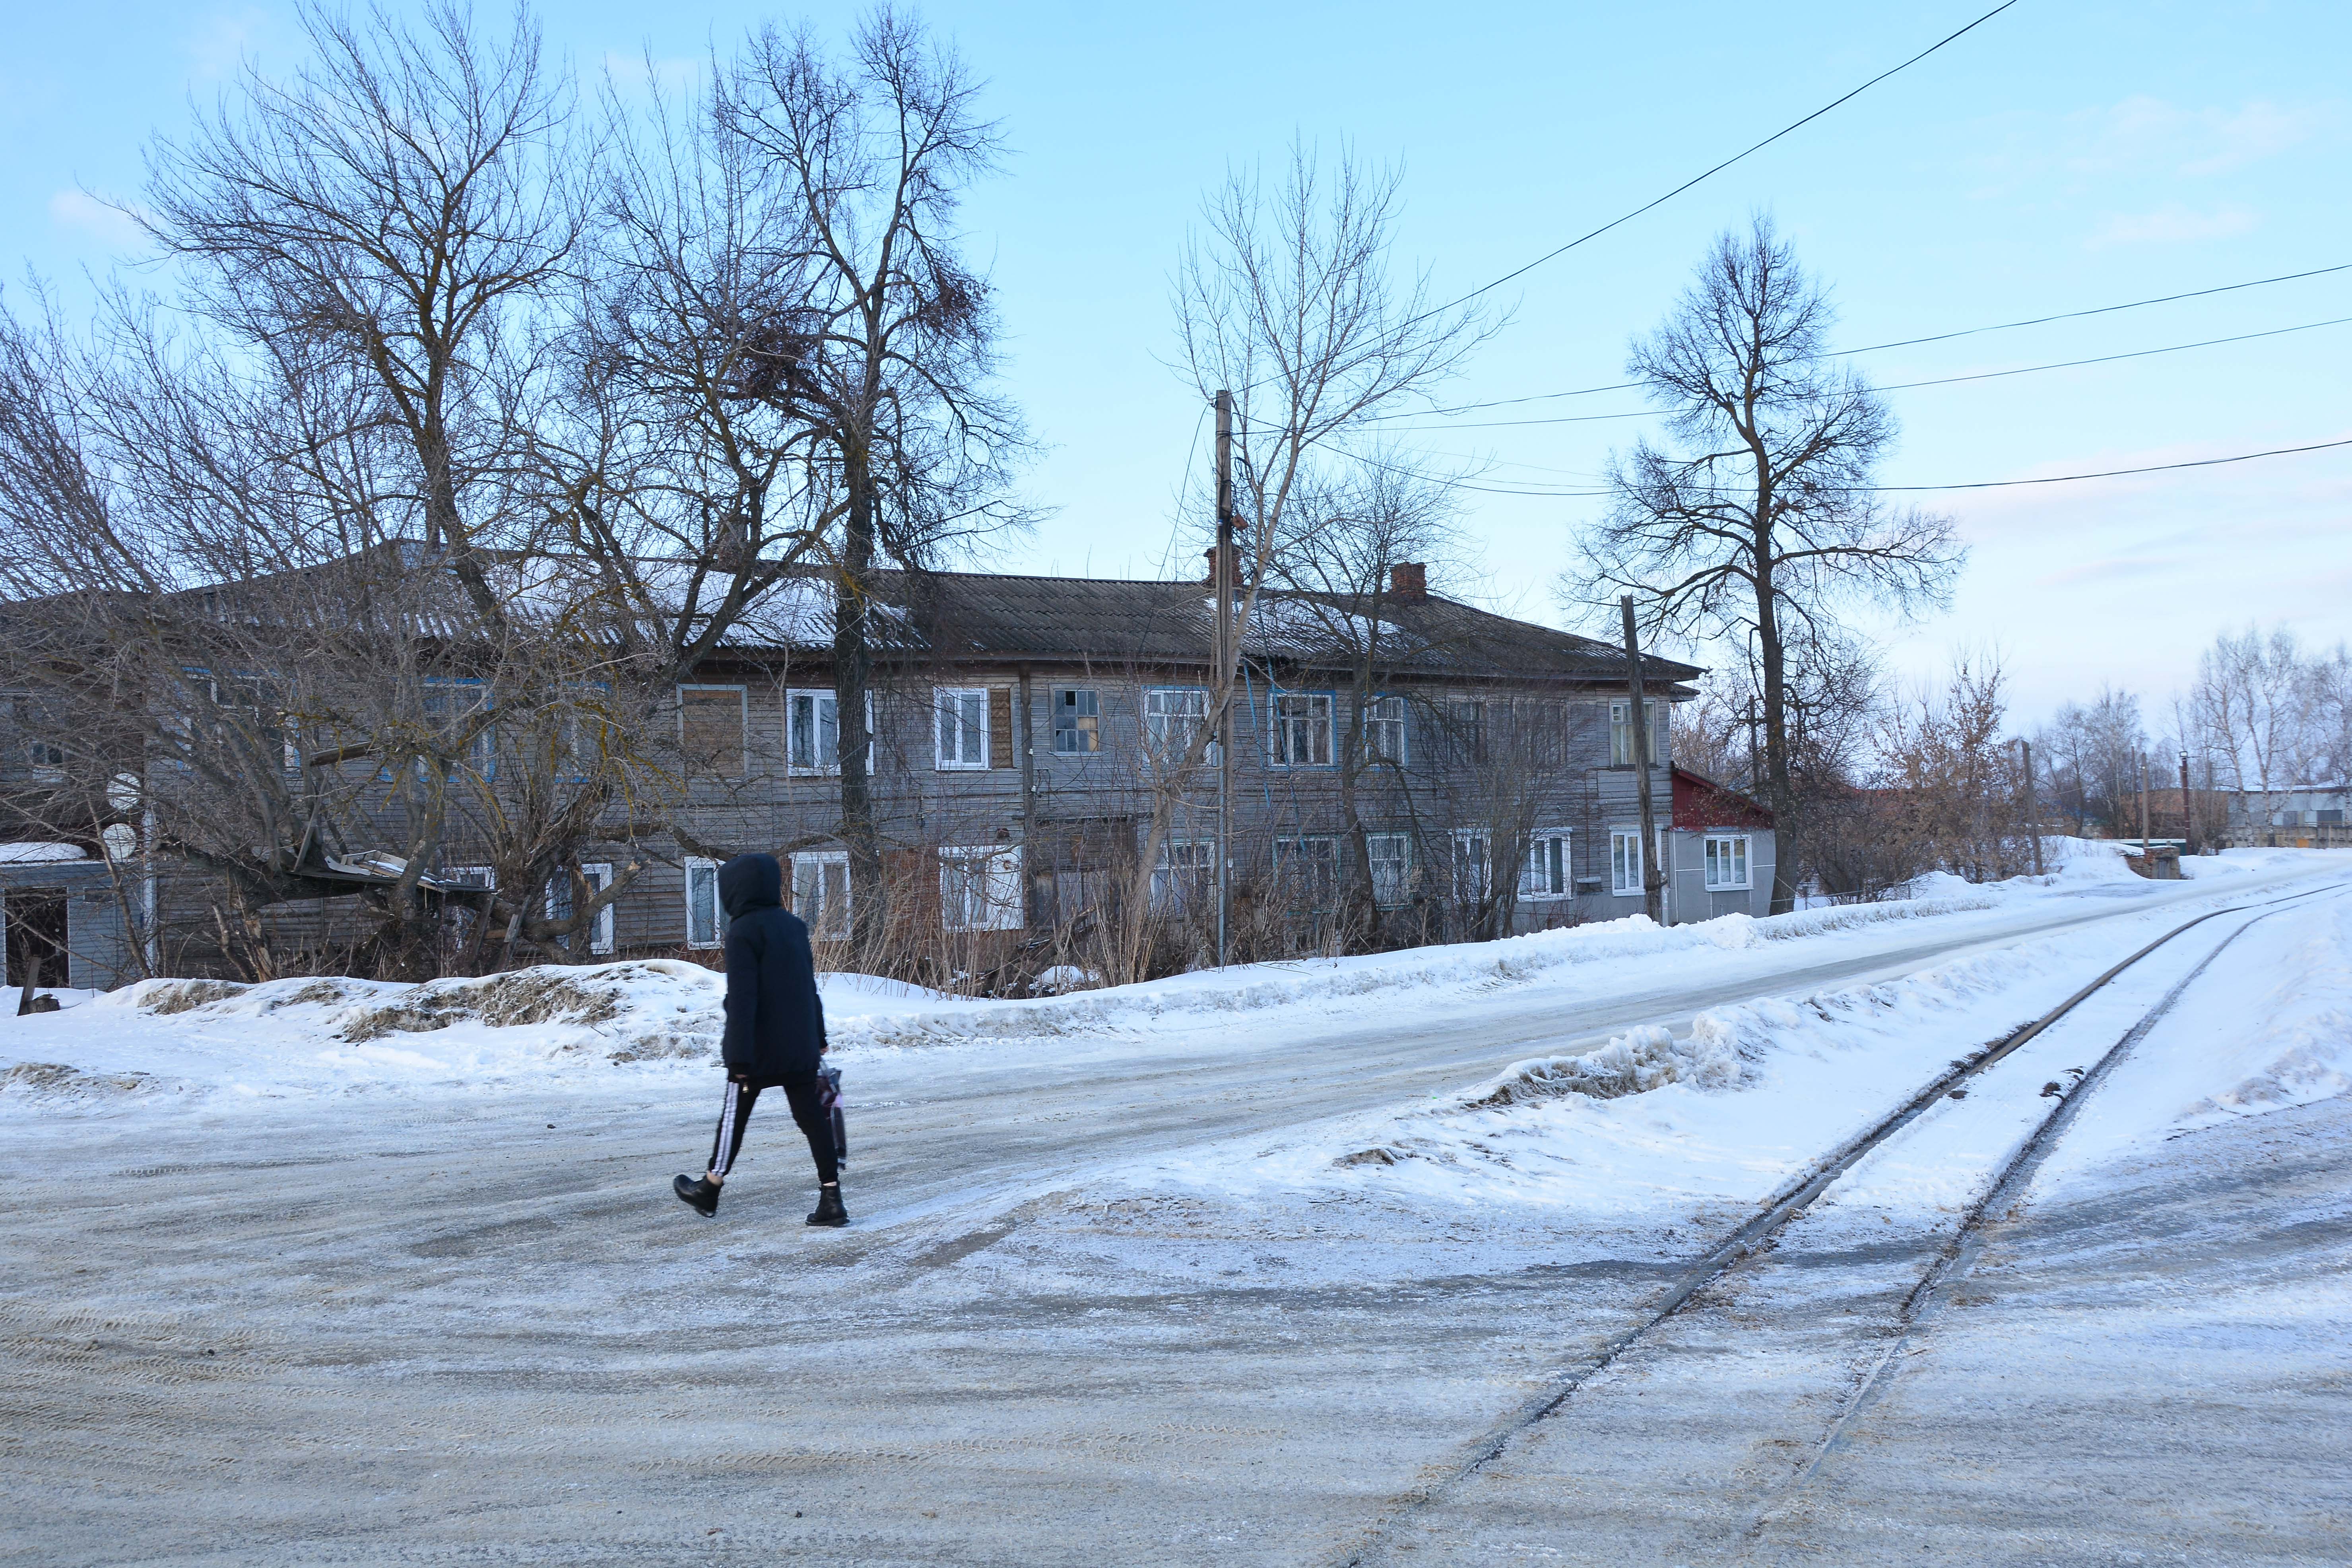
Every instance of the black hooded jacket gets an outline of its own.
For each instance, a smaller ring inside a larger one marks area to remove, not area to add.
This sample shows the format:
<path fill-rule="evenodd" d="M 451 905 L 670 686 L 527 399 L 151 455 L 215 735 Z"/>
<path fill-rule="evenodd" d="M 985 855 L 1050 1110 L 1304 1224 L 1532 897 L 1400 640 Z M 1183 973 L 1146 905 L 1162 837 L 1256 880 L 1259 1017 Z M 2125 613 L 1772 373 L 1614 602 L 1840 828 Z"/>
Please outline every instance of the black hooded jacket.
<path fill-rule="evenodd" d="M 814 1071 L 825 1045 L 824 1025 L 806 925 L 782 906 L 782 874 L 775 857 L 751 853 L 729 860 L 718 872 L 719 899 L 730 921 L 724 944 L 727 983 L 723 1059 L 730 1073 L 749 1072 L 756 1082 L 773 1083 L 784 1073 Z"/>

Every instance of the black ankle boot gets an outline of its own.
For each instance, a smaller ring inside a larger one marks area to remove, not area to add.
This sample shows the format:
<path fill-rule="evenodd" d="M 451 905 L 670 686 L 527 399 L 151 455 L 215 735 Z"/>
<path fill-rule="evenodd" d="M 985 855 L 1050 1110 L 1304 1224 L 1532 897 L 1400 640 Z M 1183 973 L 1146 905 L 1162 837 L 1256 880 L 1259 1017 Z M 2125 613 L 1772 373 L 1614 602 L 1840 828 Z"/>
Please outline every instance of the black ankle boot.
<path fill-rule="evenodd" d="M 674 1178 L 673 1190 L 676 1196 L 691 1206 L 704 1218 L 714 1217 L 718 1207 L 721 1188 L 702 1177 L 681 1174 Z"/>
<path fill-rule="evenodd" d="M 843 1203 L 838 1184 L 821 1186 L 819 1205 L 816 1209 L 806 1216 L 805 1224 L 815 1226 L 844 1226 L 849 1222 Z"/>

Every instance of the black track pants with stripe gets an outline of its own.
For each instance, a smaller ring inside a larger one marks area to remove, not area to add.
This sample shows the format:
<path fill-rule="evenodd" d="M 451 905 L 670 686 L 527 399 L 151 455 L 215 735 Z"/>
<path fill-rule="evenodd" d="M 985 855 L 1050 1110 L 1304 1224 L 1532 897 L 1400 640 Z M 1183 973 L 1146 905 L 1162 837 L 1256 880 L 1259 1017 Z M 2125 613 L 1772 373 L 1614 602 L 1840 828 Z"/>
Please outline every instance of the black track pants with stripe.
<path fill-rule="evenodd" d="M 785 1093 L 793 1120 L 807 1139 L 821 1183 L 830 1184 L 838 1181 L 838 1163 L 835 1154 L 830 1116 L 822 1103 L 822 1089 L 816 1072 L 785 1073 L 777 1079 L 762 1082 L 727 1081 L 709 1169 L 722 1177 L 728 1174 L 740 1148 L 752 1108 L 763 1089 L 780 1087 Z"/>

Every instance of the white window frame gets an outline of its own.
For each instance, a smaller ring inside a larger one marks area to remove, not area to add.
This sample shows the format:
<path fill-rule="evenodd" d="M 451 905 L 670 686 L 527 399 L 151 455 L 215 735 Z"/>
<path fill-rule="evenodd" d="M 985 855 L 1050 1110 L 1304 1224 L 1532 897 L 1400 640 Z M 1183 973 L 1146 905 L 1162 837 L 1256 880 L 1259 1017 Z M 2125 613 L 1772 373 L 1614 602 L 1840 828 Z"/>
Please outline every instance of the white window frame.
<path fill-rule="evenodd" d="M 854 899 L 846 849 L 799 851 L 790 855 L 788 896 L 793 911 L 808 925 L 813 940 L 844 940 L 850 932 Z M 841 896 L 837 913 L 824 902 L 825 869 L 839 867 Z M 811 919 L 801 892 L 803 869 L 811 873 L 817 891 L 816 919 Z"/>
<path fill-rule="evenodd" d="M 1154 911 L 1188 910 L 1195 907 L 1214 883 L 1215 842 L 1213 838 L 1163 838 L 1150 876 L 1150 904 Z"/>
<path fill-rule="evenodd" d="M 588 950 L 592 955 L 609 955 L 614 952 L 614 905 L 606 904 L 597 911 L 590 928 Z M 569 893 L 569 873 L 561 872 L 550 879 L 545 905 L 546 918 L 551 921 L 567 917 L 568 911 L 558 904 L 558 887 Z M 610 887 L 613 875 L 612 863 L 583 863 L 578 868 L 593 890 L 600 892 Z"/>
<path fill-rule="evenodd" d="M 985 771 L 989 768 L 990 741 L 989 690 L 984 687 L 957 687 L 937 686 L 933 688 L 932 723 L 936 771 Z M 948 755 L 944 721 L 953 715 L 960 751 L 956 756 Z M 963 755 L 963 749 L 977 735 L 977 761 Z M 977 730 L 968 728 L 974 704 L 977 710 Z"/>
<path fill-rule="evenodd" d="M 1282 772 L 1332 768 L 1336 749 L 1336 692 L 1327 691 L 1276 689 L 1268 694 L 1267 767 Z M 1307 742 L 1307 760 L 1302 761 L 1292 755 L 1294 733 Z M 1304 704 L 1304 711 L 1294 717 L 1284 710 L 1288 704 Z"/>
<path fill-rule="evenodd" d="M 1486 827 L 1455 828 L 1451 835 L 1452 853 L 1452 888 L 1456 902 L 1471 904 L 1484 902 L 1494 891 L 1493 842 L 1495 835 Z M 1474 844 L 1476 847 L 1475 858 L 1471 853 Z"/>
<path fill-rule="evenodd" d="M 1310 910 L 1325 910 L 1336 905 L 1340 887 L 1340 854 L 1338 836 L 1308 834 L 1276 837 L 1274 842 L 1276 879 L 1288 890 L 1304 890 L 1311 895 L 1309 901 L 1298 907 Z M 1320 880 L 1321 886 L 1307 885 Z"/>
<path fill-rule="evenodd" d="M 1196 734 L 1206 731 L 1208 717 L 1208 692 L 1205 688 L 1180 687 L 1157 687 L 1146 689 L 1144 717 L 1146 733 L 1151 751 L 1164 761 L 1172 763 L 1185 754 Z"/>
<path fill-rule="evenodd" d="M 784 752 L 787 776 L 798 777 L 838 776 L 840 770 L 838 750 L 837 692 L 832 688 L 791 688 L 784 692 Z M 820 705 L 832 705 L 835 710 L 834 760 L 830 763 L 817 762 L 803 763 L 795 761 L 796 742 L 799 738 L 798 708 L 803 700 L 808 701 L 817 735 L 810 740 L 809 753 L 812 758 L 819 756 L 823 725 L 818 710 Z M 869 689 L 864 696 L 867 736 L 866 761 L 869 773 L 873 770 L 875 732 L 873 692 Z"/>
<path fill-rule="evenodd" d="M 707 858 L 689 857 L 685 860 L 686 946 L 691 949 L 713 949 L 722 947 L 729 921 L 718 890 L 718 862 Z M 707 888 L 709 936 L 698 938 L 696 931 L 698 882 Z"/>
<path fill-rule="evenodd" d="M 1099 754 L 1103 751 L 1099 691 L 1096 688 L 1081 686 L 1058 686 L 1050 688 L 1049 718 L 1052 753 L 1056 756 L 1086 757 Z M 1071 705 L 1072 728 L 1066 731 L 1062 725 L 1065 695 L 1083 698 L 1086 703 Z M 1092 745 L 1065 747 L 1063 742 L 1066 732 L 1074 739 L 1091 740 Z M 1083 727 L 1080 721 L 1091 721 L 1091 727 Z"/>
<path fill-rule="evenodd" d="M 1611 828 L 1610 879 L 1612 896 L 1639 897 L 1644 894 L 1642 837 L 1638 826 Z"/>
<path fill-rule="evenodd" d="M 1410 765 L 1406 700 L 1402 695 L 1381 694 L 1369 699 L 1364 707 L 1362 741 L 1366 761 L 1391 763 L 1401 767 Z M 1392 738 L 1393 754 L 1390 752 L 1390 741 L 1383 736 Z"/>
<path fill-rule="evenodd" d="M 990 845 L 984 846 L 944 846 L 940 850 L 942 928 L 950 931 L 995 930 L 1018 931 L 1024 927 L 1022 890 L 1022 846 Z M 962 896 L 977 885 L 981 906 L 974 910 Z"/>
<path fill-rule="evenodd" d="M 1630 725 L 1631 698 L 1612 700 L 1610 704 L 1610 755 L 1612 766 L 1633 767 L 1633 731 Z M 1653 728 L 1650 762 L 1653 767 L 1668 766 L 1668 736 L 1671 704 L 1645 697 L 1643 705 L 1650 712 Z"/>
<path fill-rule="evenodd" d="M 1520 873 L 1519 898 L 1531 901 L 1547 901 L 1571 899 L 1575 893 L 1571 830 L 1564 828 L 1539 828 L 1530 833 Z"/>
<path fill-rule="evenodd" d="M 738 744 L 740 771 L 718 776 L 730 779 L 742 779 L 750 776 L 752 771 L 750 723 L 749 686 L 740 683 L 680 682 L 676 686 L 678 706 L 677 741 L 683 753 L 686 744 L 686 693 L 697 691 L 731 691 L 737 695 L 739 732 Z"/>
<path fill-rule="evenodd" d="M 1751 834 L 1708 830 L 1703 837 L 1703 863 L 1706 889 L 1711 891 L 1752 890 Z M 1718 862 L 1737 861 L 1738 880 L 1717 879 L 1724 867 Z"/>
<path fill-rule="evenodd" d="M 1412 900 L 1414 863 L 1412 835 L 1404 832 L 1366 833 L 1367 874 L 1376 907 L 1395 908 L 1407 906 Z M 1385 863 L 1396 867 L 1393 885 L 1384 890 L 1380 868 Z M 1396 853 L 1385 855 L 1381 851 L 1392 848 Z"/>

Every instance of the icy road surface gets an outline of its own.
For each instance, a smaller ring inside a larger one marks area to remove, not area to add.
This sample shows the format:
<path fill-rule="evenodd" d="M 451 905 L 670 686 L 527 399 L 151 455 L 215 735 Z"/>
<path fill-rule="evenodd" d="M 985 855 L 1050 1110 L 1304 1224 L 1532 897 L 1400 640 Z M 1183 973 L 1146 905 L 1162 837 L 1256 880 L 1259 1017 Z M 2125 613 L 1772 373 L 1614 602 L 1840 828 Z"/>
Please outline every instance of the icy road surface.
<path fill-rule="evenodd" d="M 2188 913 L 2342 879 L 2340 860 L 2273 855 L 2180 887 L 2076 873 L 1857 924 L 1797 917 L 1796 935 L 1591 928 L 1560 940 L 1213 978 L 1018 1007 L 829 1000 L 852 1103 L 851 1230 L 808 1232 L 806 1158 L 784 1115 L 761 1111 L 716 1222 L 700 1222 L 665 1192 L 706 1151 L 718 1076 L 707 1058 L 609 1061 L 566 1024 L 330 1037 L 306 1006 L 225 1001 L 167 1016 L 110 1000 L 0 1026 L 0 1560 L 32 1563 L 1229 1563 L 1570 1562 L 2294 1563 L 2340 1561 L 2352 1487 L 2345 1278 L 2352 1225 L 2352 898 L 2251 929 L 2101 1094 L 1999 1243 L 1831 1452 L 1819 1447 L 1958 1208 L 2042 1109 L 2042 1080 L 2096 1054 L 2242 918 L 2214 921 L 1854 1170 L 1810 1216 L 1479 1473 L 1408 1514 L 1398 1501 L 1444 1478 L 1557 1370 L 1633 1321 L 1678 1269 L 1780 1182 L 1965 1050 L 2034 1015 Z M 1622 1068 L 1645 1093 L 1537 1094 L 1523 1086 Z"/>

